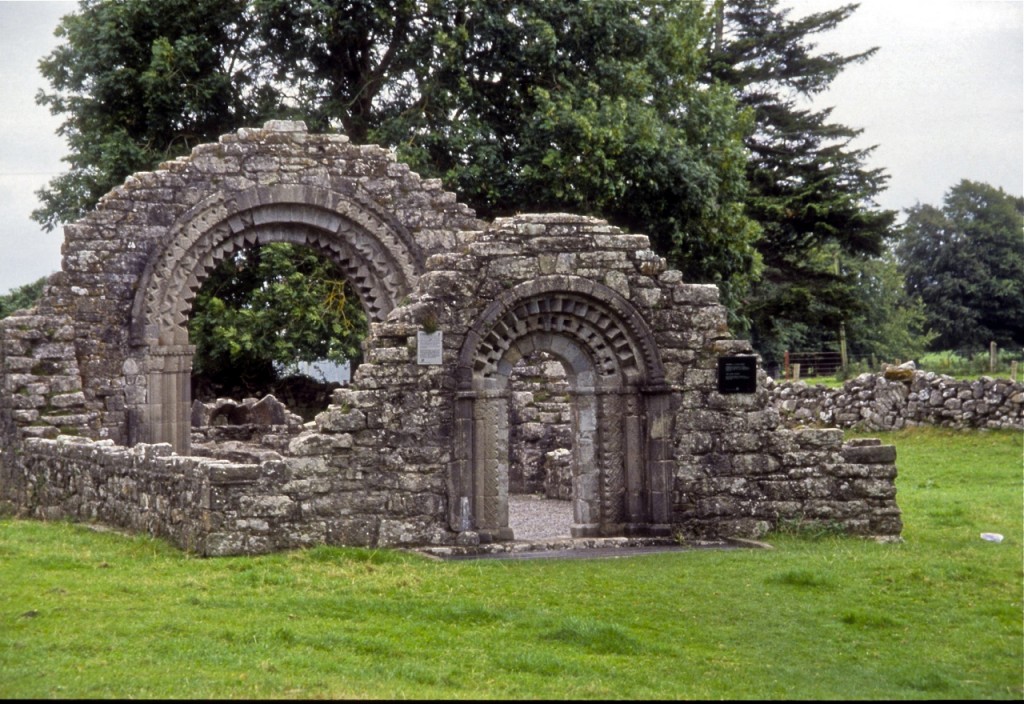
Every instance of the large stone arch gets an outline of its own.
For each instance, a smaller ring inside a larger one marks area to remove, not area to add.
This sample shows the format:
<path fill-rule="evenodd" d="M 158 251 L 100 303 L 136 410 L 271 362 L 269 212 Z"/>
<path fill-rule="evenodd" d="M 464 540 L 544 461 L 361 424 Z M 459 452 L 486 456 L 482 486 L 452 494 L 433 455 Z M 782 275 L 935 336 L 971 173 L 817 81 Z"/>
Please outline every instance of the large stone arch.
<path fill-rule="evenodd" d="M 478 532 L 482 541 L 507 540 L 514 537 L 508 526 L 508 378 L 516 362 L 536 351 L 547 351 L 564 363 L 573 396 L 573 535 L 577 537 L 666 533 L 668 529 L 671 463 L 670 398 L 657 348 L 644 319 L 622 295 L 592 280 L 567 276 L 546 276 L 515 287 L 493 301 L 473 323 L 460 352 L 457 370 L 458 388 L 455 408 L 453 454 L 450 475 L 450 523 L 454 530 Z"/>
<path fill-rule="evenodd" d="M 168 442 L 181 454 L 189 452 L 190 380 L 194 348 L 189 344 L 187 325 L 192 303 L 208 273 L 227 257 L 241 248 L 282 241 L 316 248 L 341 265 L 372 321 L 379 322 L 414 288 L 423 267 L 423 253 L 411 235 L 398 222 L 355 194 L 344 194 L 309 186 L 280 185 L 254 188 L 226 201 L 215 194 L 187 212 L 170 230 L 170 235 L 147 262 L 132 306 L 129 366 L 137 374 L 129 374 L 128 385 L 137 387 L 127 396 L 144 401 L 128 409 L 130 442 Z"/>

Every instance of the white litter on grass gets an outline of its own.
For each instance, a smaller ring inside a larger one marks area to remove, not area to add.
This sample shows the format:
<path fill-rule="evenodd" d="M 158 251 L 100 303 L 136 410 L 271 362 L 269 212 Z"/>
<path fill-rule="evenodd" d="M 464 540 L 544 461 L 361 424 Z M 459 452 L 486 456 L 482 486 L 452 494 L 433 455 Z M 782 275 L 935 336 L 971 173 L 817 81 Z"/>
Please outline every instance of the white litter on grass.
<path fill-rule="evenodd" d="M 988 532 L 980 534 L 981 539 L 991 542 L 1000 543 L 1003 539 L 1003 535 L 996 533 L 986 533 Z"/>

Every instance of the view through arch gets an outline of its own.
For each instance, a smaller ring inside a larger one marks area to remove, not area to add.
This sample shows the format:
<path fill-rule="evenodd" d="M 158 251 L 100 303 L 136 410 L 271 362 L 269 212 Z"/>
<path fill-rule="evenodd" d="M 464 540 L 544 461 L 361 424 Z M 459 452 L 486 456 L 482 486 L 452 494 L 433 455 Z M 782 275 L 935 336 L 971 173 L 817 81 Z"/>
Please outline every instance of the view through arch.
<path fill-rule="evenodd" d="M 188 324 L 190 340 L 196 347 L 192 380 L 192 399 L 210 403 L 219 398 L 241 399 L 272 394 L 307 421 L 328 405 L 332 385 L 339 385 L 339 380 L 300 374 L 296 362 L 335 362 L 335 366 L 348 362 L 350 369 L 358 365 L 361 355 L 361 343 L 368 333 L 365 306 L 345 278 L 345 271 L 325 251 L 281 242 L 241 248 L 212 271 L 198 292 Z"/>
<path fill-rule="evenodd" d="M 509 464 L 509 524 L 516 539 L 568 538 L 571 534 L 572 515 L 573 441 L 575 437 L 571 388 L 565 368 L 558 359 L 544 352 L 536 352 L 520 360 L 510 373 Z"/>
<path fill-rule="evenodd" d="M 368 319 L 380 321 L 412 289 L 422 266 L 420 253 L 403 232 L 394 232 L 387 222 L 337 193 L 312 193 L 312 202 L 296 202 L 290 189 L 265 189 L 254 195 L 238 198 L 231 209 L 216 200 L 180 226 L 161 251 L 149 262 L 133 307 L 132 339 L 136 366 L 148 372 L 136 379 L 147 387 L 132 396 L 147 399 L 141 408 L 129 408 L 129 441 L 169 442 L 178 453 L 188 454 L 190 445 L 191 375 L 193 352 L 187 325 L 193 302 L 207 276 L 225 259 L 245 248 L 272 243 L 285 243 L 318 249 L 335 262 L 363 303 Z"/>

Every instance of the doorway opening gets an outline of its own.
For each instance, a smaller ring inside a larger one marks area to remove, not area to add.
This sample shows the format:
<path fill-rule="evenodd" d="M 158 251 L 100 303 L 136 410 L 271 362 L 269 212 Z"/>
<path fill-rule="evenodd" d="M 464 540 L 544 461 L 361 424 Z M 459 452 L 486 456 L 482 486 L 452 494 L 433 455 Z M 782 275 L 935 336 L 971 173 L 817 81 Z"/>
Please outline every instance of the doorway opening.
<path fill-rule="evenodd" d="M 672 466 L 668 413 L 670 404 L 661 365 L 649 331 L 629 302 L 613 291 L 595 283 L 561 277 L 541 278 L 516 287 L 485 309 L 472 326 L 460 353 L 449 480 L 449 523 L 455 531 L 473 531 L 482 543 L 517 539 L 509 517 L 510 481 L 514 491 L 517 475 L 510 473 L 510 406 L 516 387 L 510 382 L 517 365 L 543 351 L 562 366 L 569 391 L 571 414 L 571 538 L 664 534 L 668 529 L 668 479 Z"/>
<path fill-rule="evenodd" d="M 570 383 L 563 363 L 548 352 L 537 351 L 519 360 L 509 375 L 510 400 L 509 405 L 509 524 L 516 540 L 539 540 L 571 537 L 573 486 L 573 440 L 572 403 Z"/>

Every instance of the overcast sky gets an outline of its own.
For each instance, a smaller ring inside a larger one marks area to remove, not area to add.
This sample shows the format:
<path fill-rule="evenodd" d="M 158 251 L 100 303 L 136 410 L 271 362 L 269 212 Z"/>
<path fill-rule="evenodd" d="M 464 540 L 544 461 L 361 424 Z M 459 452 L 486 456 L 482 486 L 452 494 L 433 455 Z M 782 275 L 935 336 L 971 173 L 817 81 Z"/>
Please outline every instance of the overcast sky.
<path fill-rule="evenodd" d="M 879 51 L 869 62 L 846 69 L 814 106 L 834 108 L 834 121 L 865 130 L 855 146 L 878 145 L 868 165 L 884 168 L 890 176 L 889 189 L 879 198 L 880 207 L 901 211 L 918 203 L 940 204 L 945 193 L 963 178 L 985 182 L 1020 196 L 1024 188 L 1024 0 L 861 0 L 861 7 L 835 31 L 816 38 L 821 49 L 853 54 L 878 45 Z M 35 92 L 44 87 L 36 63 L 57 44 L 53 32 L 61 16 L 77 9 L 76 2 L 45 0 L 0 0 L 0 207 L 0 294 L 59 270 L 62 232 L 45 233 L 29 217 L 38 204 L 34 192 L 63 170 L 64 142 L 54 134 L 60 122 L 34 103 Z M 796 15 L 838 7 L 840 0 L 782 0 Z"/>

